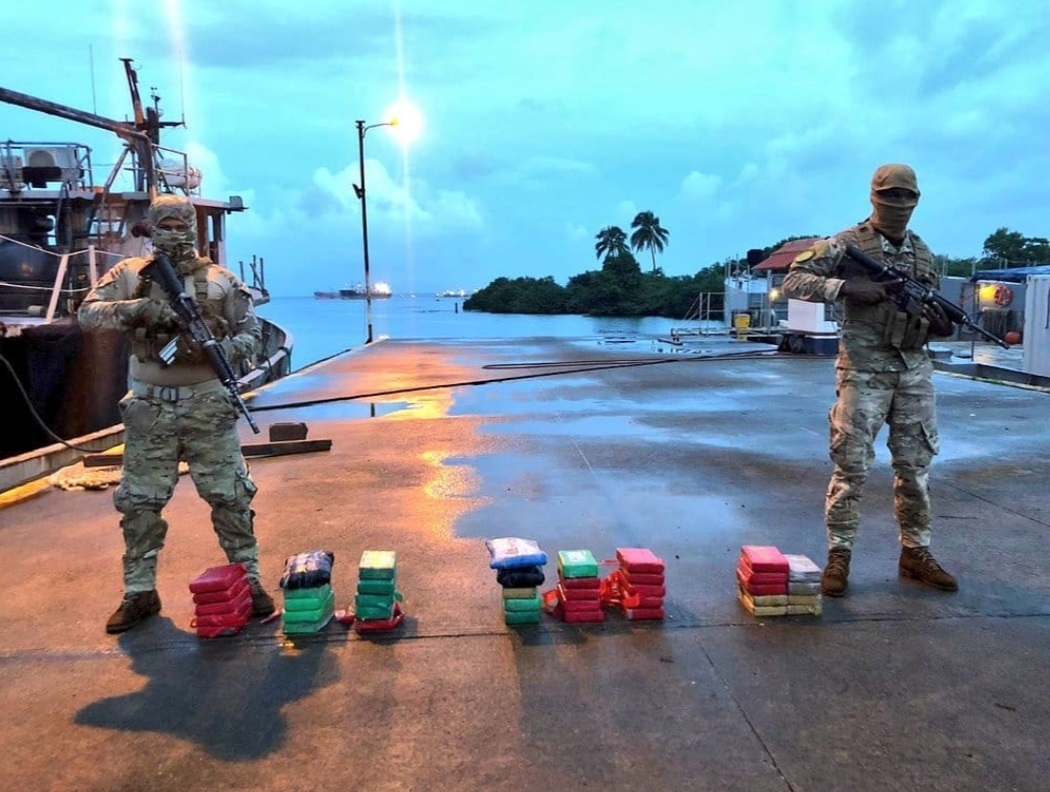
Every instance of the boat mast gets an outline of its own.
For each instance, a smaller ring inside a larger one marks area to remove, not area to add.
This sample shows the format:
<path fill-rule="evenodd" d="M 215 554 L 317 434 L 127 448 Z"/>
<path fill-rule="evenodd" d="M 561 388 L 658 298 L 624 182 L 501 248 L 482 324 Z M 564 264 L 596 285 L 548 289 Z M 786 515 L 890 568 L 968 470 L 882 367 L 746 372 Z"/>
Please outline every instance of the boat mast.
<path fill-rule="evenodd" d="M 156 108 L 147 108 L 144 112 L 138 88 L 138 79 L 130 58 L 120 58 L 124 65 L 134 112 L 134 122 L 118 121 L 6 88 L 0 87 L 0 101 L 113 132 L 127 142 L 138 164 L 136 171 L 136 190 L 147 191 L 152 198 L 157 193 L 157 179 L 153 153 L 159 142 L 160 129 L 164 127 L 181 126 L 182 122 L 161 122 L 159 112 Z"/>

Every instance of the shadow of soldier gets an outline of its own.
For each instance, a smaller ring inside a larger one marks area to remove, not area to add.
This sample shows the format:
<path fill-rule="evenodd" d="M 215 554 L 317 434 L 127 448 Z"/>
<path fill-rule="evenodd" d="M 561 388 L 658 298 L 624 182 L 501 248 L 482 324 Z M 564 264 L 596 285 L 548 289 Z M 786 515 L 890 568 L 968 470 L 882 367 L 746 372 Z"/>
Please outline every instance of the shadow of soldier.
<path fill-rule="evenodd" d="M 279 749 L 287 739 L 288 723 L 281 710 L 287 704 L 306 697 L 337 680 L 337 661 L 326 649 L 327 642 L 306 643 L 289 651 L 280 646 L 251 644 L 239 637 L 186 641 L 187 635 L 166 618 L 155 618 L 142 633 L 137 630 L 121 636 L 119 643 L 131 660 L 131 670 L 148 678 L 146 686 L 137 692 L 95 701 L 76 712 L 76 724 L 128 732 L 153 732 L 169 734 L 197 744 L 215 758 L 232 762 L 261 758 Z"/>

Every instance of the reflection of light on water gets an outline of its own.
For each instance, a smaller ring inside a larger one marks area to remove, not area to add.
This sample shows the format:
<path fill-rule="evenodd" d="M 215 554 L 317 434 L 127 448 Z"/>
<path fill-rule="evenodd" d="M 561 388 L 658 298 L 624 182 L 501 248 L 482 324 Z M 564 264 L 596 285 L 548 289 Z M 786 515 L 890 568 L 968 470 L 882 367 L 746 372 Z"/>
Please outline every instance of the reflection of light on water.
<path fill-rule="evenodd" d="M 424 507 L 426 515 L 424 527 L 433 535 L 448 538 L 453 536 L 455 523 L 467 512 L 481 508 L 489 503 L 491 499 L 471 497 L 471 493 L 477 493 L 481 488 L 482 480 L 476 469 L 466 464 L 451 464 L 447 461 L 454 455 L 447 450 L 429 450 L 419 456 L 429 470 L 427 480 L 422 489 L 430 504 Z"/>
<path fill-rule="evenodd" d="M 421 457 L 433 470 L 433 477 L 425 484 L 423 489 L 427 497 L 444 499 L 468 497 L 480 488 L 481 480 L 474 467 L 463 464 L 446 464 L 446 460 L 453 455 L 446 451 L 432 450 L 421 453 Z"/>

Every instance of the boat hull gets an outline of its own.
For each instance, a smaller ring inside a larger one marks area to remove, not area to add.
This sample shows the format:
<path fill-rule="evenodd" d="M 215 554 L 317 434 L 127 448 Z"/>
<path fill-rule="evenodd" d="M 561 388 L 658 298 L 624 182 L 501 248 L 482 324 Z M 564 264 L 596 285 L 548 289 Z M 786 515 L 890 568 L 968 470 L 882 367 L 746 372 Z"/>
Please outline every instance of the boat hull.
<path fill-rule="evenodd" d="M 6 429 L 0 435 L 0 459 L 23 455 L 54 444 L 56 439 L 40 425 L 40 420 L 57 436 L 68 441 L 121 423 L 118 402 L 127 391 L 129 348 L 125 334 L 113 331 L 85 332 L 75 319 L 64 319 L 50 323 L 23 327 L 16 336 L 0 338 L 0 353 L 13 369 L 18 385 L 12 382 L 12 371 L 1 362 L 0 412 Z M 239 382 L 242 391 L 255 389 L 290 373 L 292 338 L 281 326 L 262 319 L 263 347 L 254 365 L 241 370 Z"/>

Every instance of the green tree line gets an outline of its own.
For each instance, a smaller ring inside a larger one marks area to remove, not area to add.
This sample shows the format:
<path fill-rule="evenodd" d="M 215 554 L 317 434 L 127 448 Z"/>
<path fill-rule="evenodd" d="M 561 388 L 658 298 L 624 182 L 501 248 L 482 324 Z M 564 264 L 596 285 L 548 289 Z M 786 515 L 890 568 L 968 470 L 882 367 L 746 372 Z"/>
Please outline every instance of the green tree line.
<path fill-rule="evenodd" d="M 713 263 L 690 276 L 666 276 L 656 262 L 656 256 L 668 245 L 669 233 L 651 211 L 637 213 L 631 225 L 633 232 L 630 237 L 618 226 L 607 226 L 596 234 L 595 253 L 602 267 L 571 276 L 564 287 L 550 277 L 498 278 L 465 301 L 463 309 L 497 313 L 550 314 L 577 314 L 597 316 L 662 316 L 681 319 L 691 313 L 700 294 L 712 294 L 710 308 L 721 310 L 725 276 L 745 274 L 750 270 L 747 260 L 731 258 Z M 975 270 L 1050 263 L 1050 239 L 1027 236 L 1001 227 L 986 238 L 980 257 L 967 258 L 937 257 L 938 268 L 943 275 L 969 277 Z M 787 242 L 821 235 L 791 235 L 761 250 L 763 260 Z M 651 268 L 644 273 L 633 252 L 649 252 Z"/>

